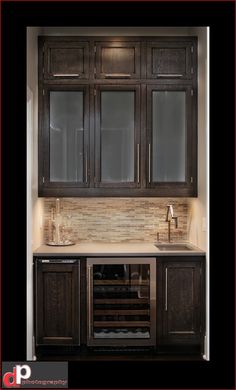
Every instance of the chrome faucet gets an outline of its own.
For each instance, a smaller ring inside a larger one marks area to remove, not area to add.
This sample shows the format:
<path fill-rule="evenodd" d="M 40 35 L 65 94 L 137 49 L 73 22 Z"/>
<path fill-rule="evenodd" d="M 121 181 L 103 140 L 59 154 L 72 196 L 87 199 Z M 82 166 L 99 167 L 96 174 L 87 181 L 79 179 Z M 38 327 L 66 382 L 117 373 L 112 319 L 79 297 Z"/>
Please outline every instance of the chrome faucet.
<path fill-rule="evenodd" d="M 171 205 L 167 205 L 167 211 L 166 218 L 166 222 L 168 222 L 168 242 L 171 242 L 171 236 L 170 232 L 171 220 L 174 219 L 175 221 L 175 228 L 178 228 L 178 217 L 174 217 L 173 206 Z"/>

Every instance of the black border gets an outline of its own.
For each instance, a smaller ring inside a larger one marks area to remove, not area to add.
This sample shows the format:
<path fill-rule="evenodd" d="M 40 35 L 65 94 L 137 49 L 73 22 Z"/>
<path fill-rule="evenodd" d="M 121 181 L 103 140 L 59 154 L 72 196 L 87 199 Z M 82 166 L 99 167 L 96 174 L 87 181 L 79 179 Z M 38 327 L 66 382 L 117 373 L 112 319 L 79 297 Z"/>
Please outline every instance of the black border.
<path fill-rule="evenodd" d="M 235 36 L 234 32 L 235 16 L 235 2 L 119 2 L 93 2 L 5 2 L 1 3 L 2 31 L 2 212 L 2 361 L 24 361 L 26 357 L 26 26 L 75 26 L 210 26 L 210 119 L 210 174 L 210 217 L 211 229 L 210 233 L 211 267 L 210 281 L 211 303 L 211 362 L 75 362 L 69 362 L 69 380 L 70 388 L 194 388 L 234 389 L 234 381 L 234 224 L 234 89 L 235 69 L 234 64 Z"/>

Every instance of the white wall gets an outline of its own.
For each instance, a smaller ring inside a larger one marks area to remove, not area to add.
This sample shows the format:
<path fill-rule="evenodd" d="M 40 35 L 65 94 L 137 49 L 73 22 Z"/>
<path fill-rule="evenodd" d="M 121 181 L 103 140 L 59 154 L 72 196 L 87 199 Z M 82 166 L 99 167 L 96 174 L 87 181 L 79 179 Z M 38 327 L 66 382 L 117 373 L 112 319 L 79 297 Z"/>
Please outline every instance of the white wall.
<path fill-rule="evenodd" d="M 27 360 L 31 360 L 33 357 L 33 346 L 32 342 L 33 332 L 33 275 L 32 254 L 34 249 L 42 244 L 42 228 L 39 227 L 42 220 L 43 210 L 43 200 L 38 198 L 38 143 L 37 139 L 38 133 L 38 74 L 37 36 L 41 33 L 41 28 L 28 28 L 27 35 Z"/>
<path fill-rule="evenodd" d="M 207 248 L 207 185 L 208 180 L 207 171 L 207 152 L 208 148 L 207 137 L 207 66 L 207 33 L 206 28 L 195 29 L 198 39 L 198 197 L 189 199 L 190 210 L 189 233 L 189 237 L 190 241 L 200 247 L 201 249 L 206 250 Z"/>
<path fill-rule="evenodd" d="M 194 244 L 206 251 L 206 333 L 205 356 L 208 361 L 210 357 L 209 354 L 209 320 L 209 270 L 210 266 L 209 249 L 209 125 L 208 121 L 209 109 L 208 105 L 209 93 L 209 76 L 208 72 L 209 66 L 209 42 L 208 37 L 209 29 L 205 28 L 196 28 L 193 30 L 198 37 L 198 198 L 189 198 L 189 240 Z"/>

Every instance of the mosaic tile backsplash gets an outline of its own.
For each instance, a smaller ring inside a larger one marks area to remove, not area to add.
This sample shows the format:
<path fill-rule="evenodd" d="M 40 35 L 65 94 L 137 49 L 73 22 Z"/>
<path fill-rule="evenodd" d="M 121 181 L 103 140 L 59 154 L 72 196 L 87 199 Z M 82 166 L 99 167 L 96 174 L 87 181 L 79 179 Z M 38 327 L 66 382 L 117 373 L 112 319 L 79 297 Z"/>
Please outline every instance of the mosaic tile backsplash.
<path fill-rule="evenodd" d="M 178 227 L 176 230 L 174 220 L 171 224 L 171 237 L 173 241 L 183 241 L 187 240 L 188 205 L 187 199 L 181 198 L 96 198 L 61 198 L 61 214 L 66 222 L 63 234 L 69 239 L 77 243 L 82 242 L 156 242 L 158 232 L 160 241 L 167 241 L 168 237 L 168 225 L 165 221 L 167 204 L 173 204 L 174 215 L 178 217 Z M 44 238 L 45 242 L 51 239 L 50 234 L 49 222 L 52 208 L 55 207 L 55 198 L 44 198 Z"/>

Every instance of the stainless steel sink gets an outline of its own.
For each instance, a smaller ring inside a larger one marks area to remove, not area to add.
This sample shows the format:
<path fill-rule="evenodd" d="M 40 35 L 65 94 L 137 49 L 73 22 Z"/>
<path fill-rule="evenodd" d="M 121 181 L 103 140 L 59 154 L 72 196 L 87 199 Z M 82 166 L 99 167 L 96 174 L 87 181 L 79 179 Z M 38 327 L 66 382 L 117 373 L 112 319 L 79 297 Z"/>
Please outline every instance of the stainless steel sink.
<path fill-rule="evenodd" d="M 189 251 L 194 250 L 191 247 L 185 244 L 155 244 L 155 245 L 159 250 L 164 251 Z"/>

